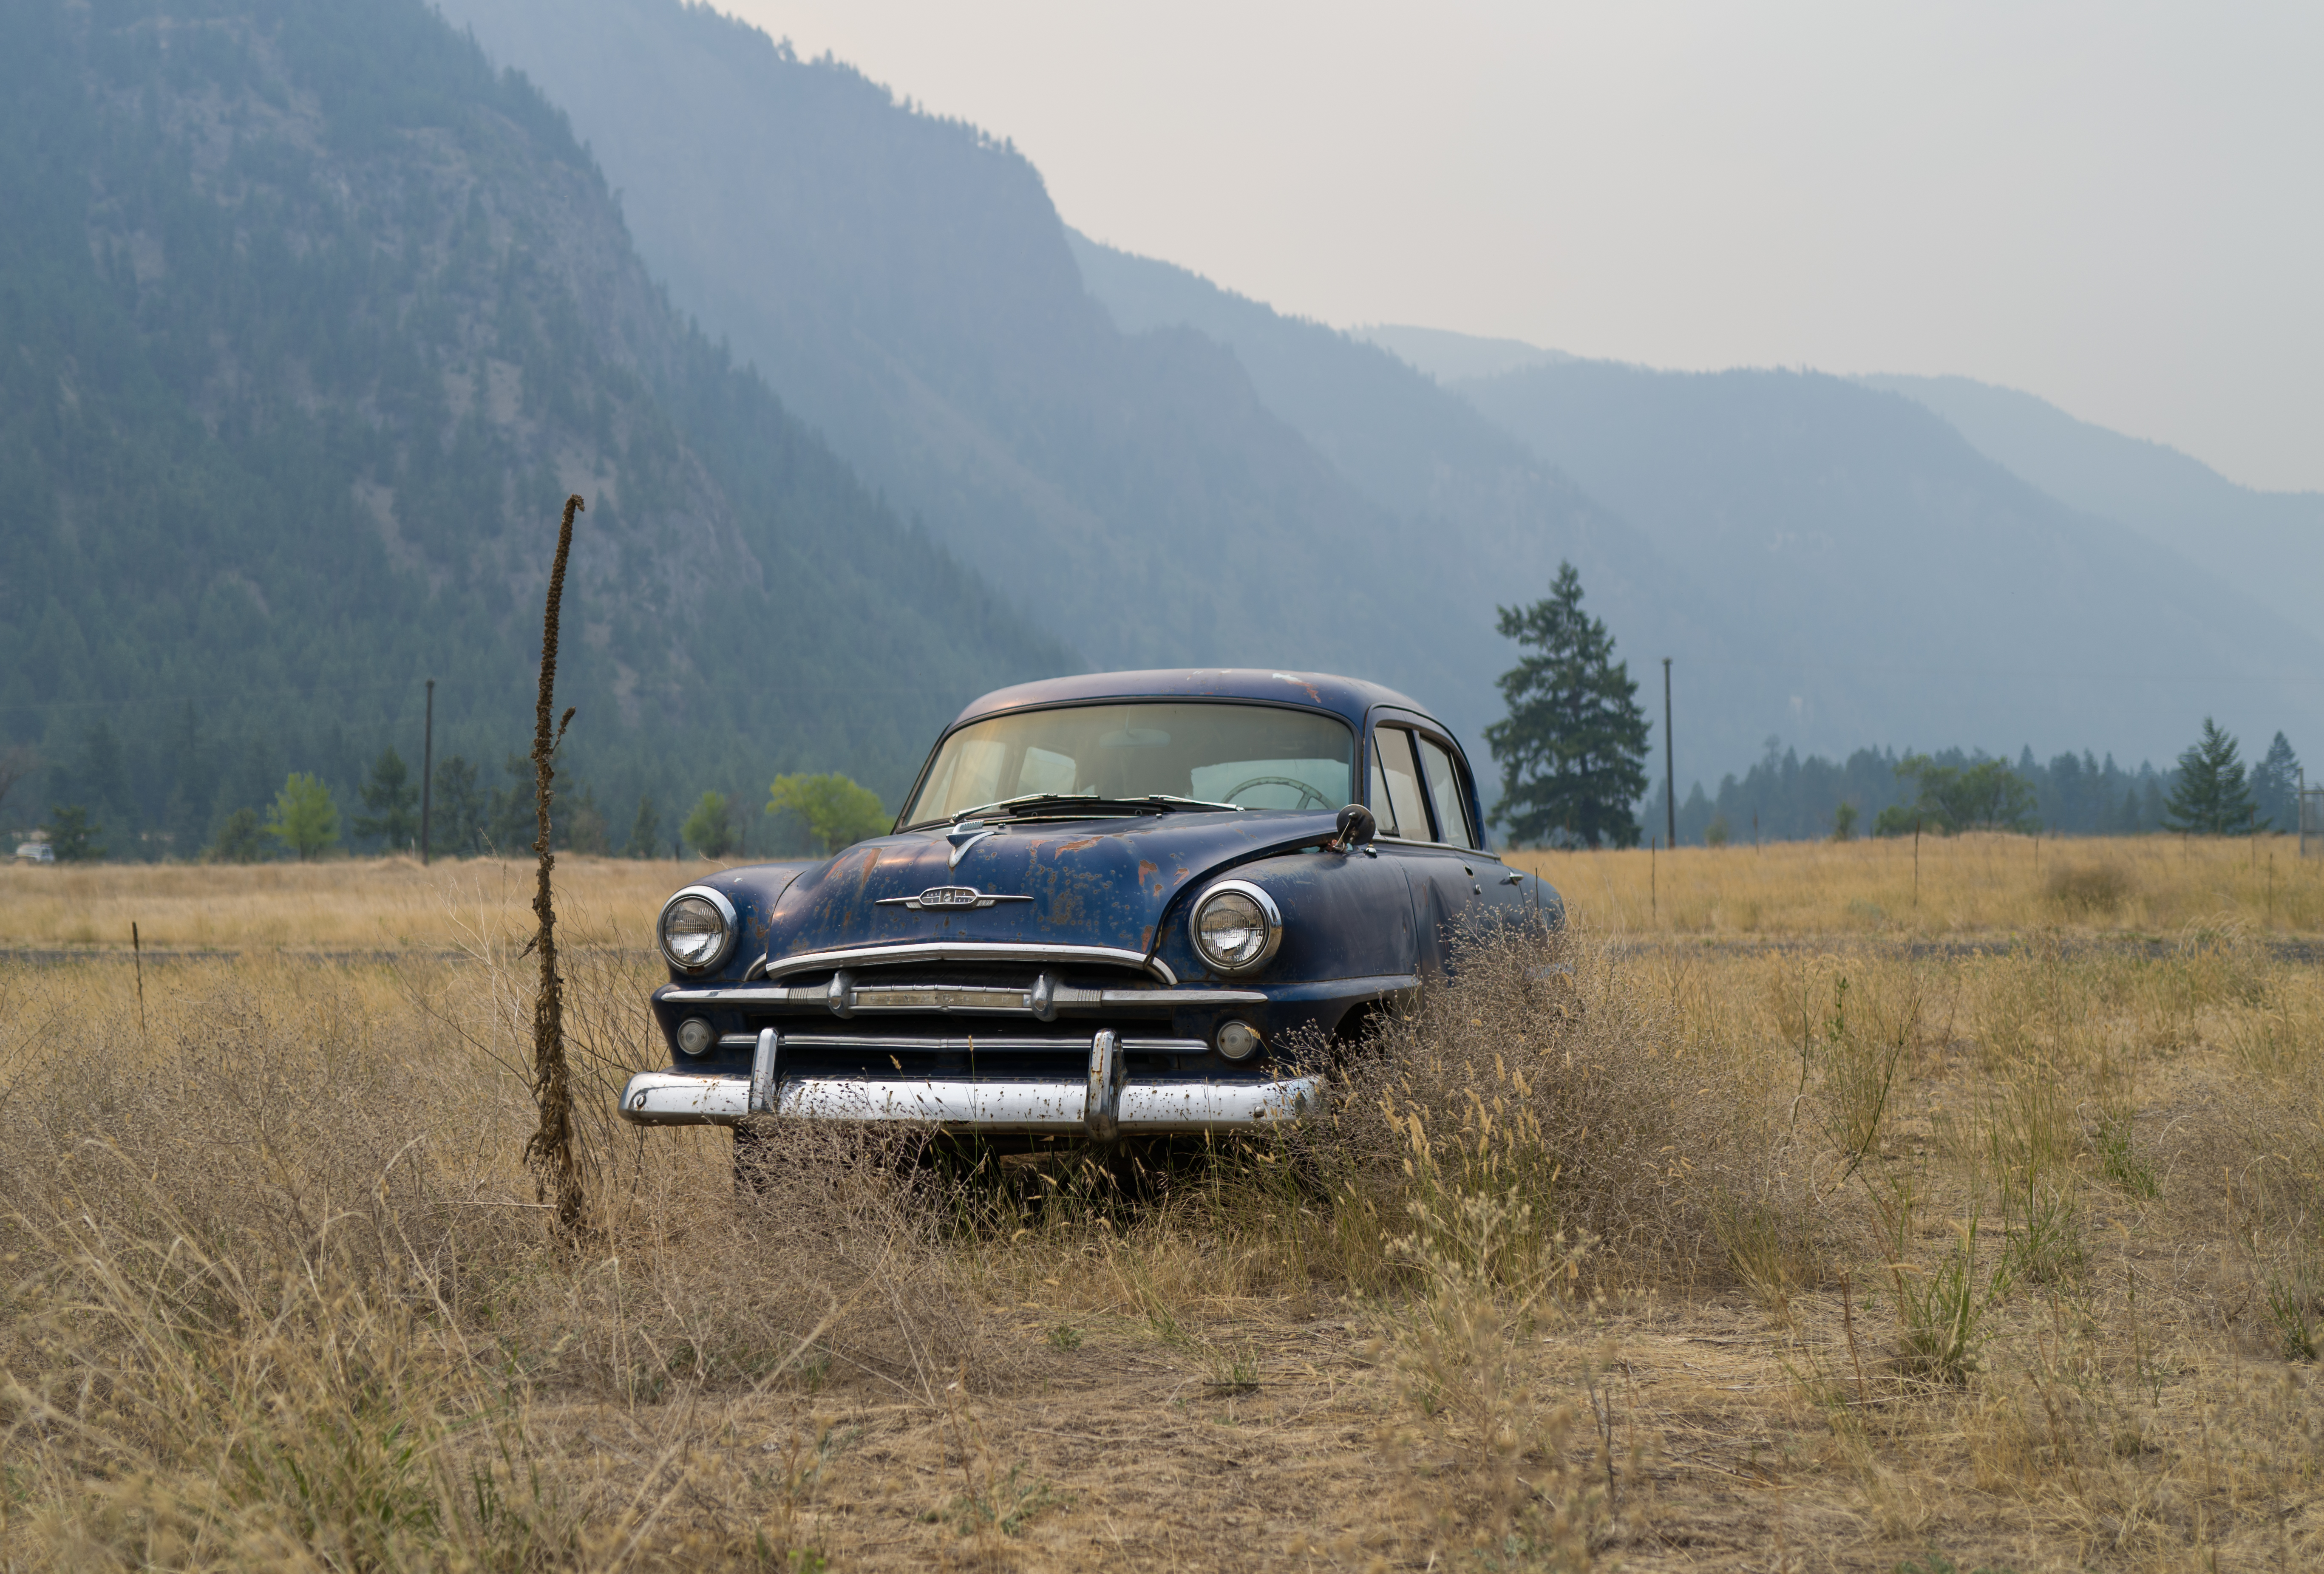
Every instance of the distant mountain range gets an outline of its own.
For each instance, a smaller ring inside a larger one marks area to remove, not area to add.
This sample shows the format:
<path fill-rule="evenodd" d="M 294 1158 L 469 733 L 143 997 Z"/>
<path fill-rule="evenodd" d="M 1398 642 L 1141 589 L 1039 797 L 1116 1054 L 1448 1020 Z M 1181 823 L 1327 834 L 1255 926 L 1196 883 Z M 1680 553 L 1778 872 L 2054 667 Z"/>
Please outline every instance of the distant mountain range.
<path fill-rule="evenodd" d="M 2314 589 L 2324 583 L 2324 492 L 2265 492 L 2238 485 L 2184 453 L 2082 421 L 2033 394 L 1960 377 L 1869 374 L 1849 379 L 1861 386 L 1903 395 L 1941 417 L 1982 455 L 2070 508 L 2135 529 L 2319 640 L 2324 640 L 2324 599 Z M 1514 339 L 1481 337 L 1425 327 L 1383 325 L 1353 328 L 1352 336 L 1387 349 L 1450 390 L 1536 365 L 1575 365 L 1579 357 Z"/>
<path fill-rule="evenodd" d="M 1860 376 L 1857 382 L 1911 398 L 1947 420 L 1982 453 L 2069 506 L 2126 526 L 2172 550 L 2319 639 L 2324 639 L 2324 492 L 2265 492 L 2242 487 L 2175 449 L 2082 422 L 2033 395 L 1962 377 Z"/>
<path fill-rule="evenodd" d="M 843 64 L 803 60 L 742 23 L 668 0 L 452 0 L 446 9 L 498 58 L 549 84 L 618 188 L 641 248 L 678 303 L 752 364 L 892 503 L 999 583 L 1028 619 L 1098 666 L 1244 664 L 1341 670 L 1425 695 L 1474 736 L 1494 698 L 1476 679 L 1503 654 L 1489 625 L 1493 584 L 1546 583 L 1562 548 L 1593 529 L 1630 542 L 1594 580 L 1611 605 L 1650 553 L 1514 444 L 1388 356 L 1321 330 L 1324 340 L 1439 411 L 1440 430 L 1422 439 L 1351 393 L 1336 406 L 1352 425 L 1336 446 L 1270 396 L 1265 371 L 1212 334 L 1121 323 L 1093 295 L 1037 171 L 1010 147 L 977 129 L 915 113 Z M 1420 472 L 1383 482 L 1414 445 L 1438 438 L 1483 446 L 1489 467 L 1457 461 L 1455 489 L 1486 474 L 1517 495 L 1483 518 L 1448 497 L 1442 529 L 1416 518 L 1433 483 Z M 1367 467 L 1379 435 L 1396 437 L 1400 452 Z"/>
<path fill-rule="evenodd" d="M 639 791 L 671 803 L 791 768 L 844 769 L 894 797 L 936 725 L 975 690 L 1046 669 L 1236 663 L 1340 670 L 1405 687 L 1440 709 L 1476 750 L 1513 652 L 1493 622 L 1573 560 L 1659 723 L 1659 658 L 1674 660 L 1680 790 L 1764 757 L 1768 738 L 1838 757 L 1866 744 L 2171 757 L 2211 713 L 2249 741 L 2324 739 L 2324 620 L 2304 592 L 2324 563 L 2324 504 L 2236 489 L 2182 456 L 2074 422 L 2036 400 L 1960 381 L 1656 372 L 1420 327 L 1336 331 L 1073 233 L 1025 158 L 987 131 L 921 114 L 854 71 L 681 0 L 161 0 L 133 14 L 27 0 L 0 75 L 0 735 L 39 741 L 68 784 L 180 844 L 295 765 L 346 788 L 383 741 L 411 749 L 420 677 L 439 676 L 439 744 L 494 764 L 523 738 L 547 525 L 567 488 L 587 492 L 565 684 L 584 714 L 572 749 L 618 831 Z"/>

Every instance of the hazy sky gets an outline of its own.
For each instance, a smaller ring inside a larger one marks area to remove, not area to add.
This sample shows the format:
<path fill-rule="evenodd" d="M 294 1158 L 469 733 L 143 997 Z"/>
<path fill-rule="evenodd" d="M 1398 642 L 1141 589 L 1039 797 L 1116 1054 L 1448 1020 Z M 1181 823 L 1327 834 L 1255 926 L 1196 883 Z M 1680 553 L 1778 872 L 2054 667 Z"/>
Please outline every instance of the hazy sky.
<path fill-rule="evenodd" d="M 1038 164 L 1065 219 L 1106 243 L 1179 263 L 1281 308 L 1338 325 L 1407 321 L 1674 368 L 1803 364 L 1833 372 L 1957 373 L 2041 393 L 2080 417 L 2182 448 L 2252 486 L 2324 488 L 2324 5 L 1984 3 L 1538 4 L 1106 3 L 1102 0 L 719 0 L 809 55 L 828 50 L 920 105 L 1009 137 Z"/>

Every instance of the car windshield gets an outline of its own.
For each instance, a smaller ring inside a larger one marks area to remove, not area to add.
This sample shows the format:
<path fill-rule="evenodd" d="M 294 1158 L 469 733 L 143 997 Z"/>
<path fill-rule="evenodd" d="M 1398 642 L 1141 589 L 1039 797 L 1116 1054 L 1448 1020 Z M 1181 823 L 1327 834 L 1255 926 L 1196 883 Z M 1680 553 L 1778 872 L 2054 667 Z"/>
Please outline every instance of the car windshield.
<path fill-rule="evenodd" d="M 945 821 L 969 810 L 1032 795 L 1085 796 L 1111 800 L 1188 799 L 1253 809 L 1334 809 L 1351 800 L 1353 732 L 1336 717 L 1276 706 L 1250 704 L 1156 701 L 1061 707 L 997 716 L 963 727 L 945 740 L 900 821 L 907 825 Z"/>

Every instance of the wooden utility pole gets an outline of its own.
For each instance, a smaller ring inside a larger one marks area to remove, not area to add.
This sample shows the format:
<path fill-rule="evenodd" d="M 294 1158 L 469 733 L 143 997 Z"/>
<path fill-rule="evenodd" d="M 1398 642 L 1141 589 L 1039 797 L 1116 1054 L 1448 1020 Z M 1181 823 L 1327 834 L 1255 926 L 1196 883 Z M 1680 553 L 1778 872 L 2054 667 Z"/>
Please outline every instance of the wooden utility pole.
<path fill-rule="evenodd" d="M 1674 756 L 1672 729 L 1672 658 L 1666 657 L 1662 659 L 1665 674 L 1665 766 L 1666 843 L 1675 848 L 1675 810 Z"/>
<path fill-rule="evenodd" d="M 426 681 L 426 702 L 423 740 L 422 809 L 420 840 L 420 857 L 424 868 L 429 861 L 432 771 L 432 698 L 434 680 L 430 678 Z"/>

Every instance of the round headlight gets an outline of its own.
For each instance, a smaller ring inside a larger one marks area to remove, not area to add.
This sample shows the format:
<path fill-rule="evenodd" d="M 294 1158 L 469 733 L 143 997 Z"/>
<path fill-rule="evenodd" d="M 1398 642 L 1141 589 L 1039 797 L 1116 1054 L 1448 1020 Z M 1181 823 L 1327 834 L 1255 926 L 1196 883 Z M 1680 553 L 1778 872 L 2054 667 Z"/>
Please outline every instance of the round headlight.
<path fill-rule="evenodd" d="M 1194 950 L 1209 966 L 1222 972 L 1235 973 L 1255 970 L 1275 953 L 1283 933 L 1279 912 L 1271 897 L 1261 888 L 1246 881 L 1233 880 L 1216 884 L 1196 902 L 1190 923 Z"/>
<path fill-rule="evenodd" d="M 658 926 L 659 945 L 671 965 L 687 973 L 703 971 L 722 961 L 732 943 L 736 927 L 733 907 L 723 894 L 706 887 L 690 887 L 674 896 L 663 907 Z"/>

